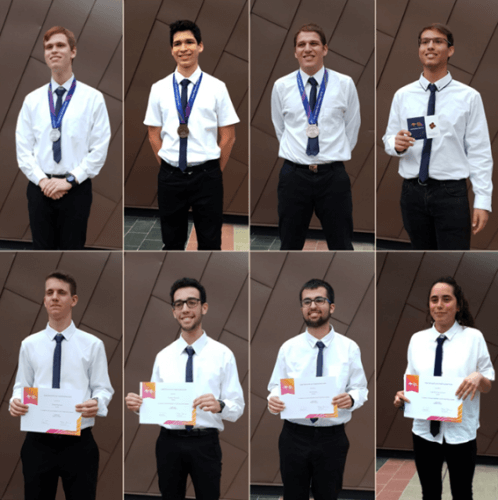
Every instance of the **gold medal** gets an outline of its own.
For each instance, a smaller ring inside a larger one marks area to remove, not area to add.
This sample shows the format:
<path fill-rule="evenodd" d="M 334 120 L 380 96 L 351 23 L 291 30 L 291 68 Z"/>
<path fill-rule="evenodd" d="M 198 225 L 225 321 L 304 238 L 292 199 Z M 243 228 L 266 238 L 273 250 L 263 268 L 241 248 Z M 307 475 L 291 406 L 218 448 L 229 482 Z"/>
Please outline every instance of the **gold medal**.
<path fill-rule="evenodd" d="M 189 134 L 189 130 L 187 124 L 183 123 L 185 124 L 180 124 L 177 130 L 177 132 L 180 138 L 187 138 Z"/>

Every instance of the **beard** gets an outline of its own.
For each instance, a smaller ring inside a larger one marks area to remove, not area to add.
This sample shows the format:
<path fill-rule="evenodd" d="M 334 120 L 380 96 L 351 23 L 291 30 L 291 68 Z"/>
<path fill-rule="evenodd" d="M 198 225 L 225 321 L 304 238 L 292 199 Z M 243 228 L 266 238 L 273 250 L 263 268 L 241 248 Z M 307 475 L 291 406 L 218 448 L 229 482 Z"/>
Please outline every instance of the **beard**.
<path fill-rule="evenodd" d="M 329 310 L 328 313 L 323 315 L 319 317 L 315 320 L 312 320 L 308 318 L 303 316 L 304 321 L 307 327 L 311 327 L 316 328 L 321 326 L 329 322 L 331 315 L 330 311 Z"/>
<path fill-rule="evenodd" d="M 198 328 L 202 321 L 202 316 L 198 318 L 196 319 L 198 320 L 193 321 L 190 326 L 183 326 L 181 322 L 177 320 L 180 327 L 184 332 L 189 333 L 196 330 Z"/>

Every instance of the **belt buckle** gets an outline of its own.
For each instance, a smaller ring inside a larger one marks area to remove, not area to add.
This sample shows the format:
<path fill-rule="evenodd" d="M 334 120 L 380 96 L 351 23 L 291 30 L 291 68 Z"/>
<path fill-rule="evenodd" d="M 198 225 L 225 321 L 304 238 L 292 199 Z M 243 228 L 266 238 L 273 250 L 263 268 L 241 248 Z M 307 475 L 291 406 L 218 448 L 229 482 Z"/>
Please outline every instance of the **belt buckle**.
<path fill-rule="evenodd" d="M 418 182 L 419 185 L 423 186 L 427 186 L 429 184 L 427 183 L 422 183 L 420 180 L 420 178 L 417 178 Z"/>
<path fill-rule="evenodd" d="M 309 165 L 309 170 L 310 170 L 316 174 L 318 171 L 318 165 L 314 164 L 315 165 Z"/>

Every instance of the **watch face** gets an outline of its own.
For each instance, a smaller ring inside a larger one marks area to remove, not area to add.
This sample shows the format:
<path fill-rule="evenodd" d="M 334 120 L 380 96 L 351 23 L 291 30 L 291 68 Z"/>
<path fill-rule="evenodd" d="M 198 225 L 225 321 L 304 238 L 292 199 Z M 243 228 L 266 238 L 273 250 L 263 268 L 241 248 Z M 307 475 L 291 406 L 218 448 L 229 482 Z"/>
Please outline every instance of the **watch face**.
<path fill-rule="evenodd" d="M 66 177 L 66 180 L 70 183 L 74 182 L 75 178 L 74 175 L 70 175 Z"/>

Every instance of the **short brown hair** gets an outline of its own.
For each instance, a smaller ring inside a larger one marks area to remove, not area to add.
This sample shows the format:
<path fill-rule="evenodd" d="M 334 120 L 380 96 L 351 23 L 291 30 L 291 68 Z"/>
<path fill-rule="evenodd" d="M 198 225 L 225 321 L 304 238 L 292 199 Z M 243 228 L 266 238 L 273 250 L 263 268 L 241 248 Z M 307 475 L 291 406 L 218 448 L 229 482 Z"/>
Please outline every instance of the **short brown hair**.
<path fill-rule="evenodd" d="M 320 38 L 322 45 L 327 45 L 325 34 L 322 28 L 316 24 L 312 23 L 310 23 L 302 26 L 296 33 L 294 37 L 294 47 L 296 47 L 297 43 L 297 38 L 300 32 L 313 32 L 317 33 L 320 37 Z"/>
<path fill-rule="evenodd" d="M 57 279 L 64 282 L 69 284 L 70 286 L 70 290 L 71 296 L 73 296 L 77 294 L 77 285 L 75 279 L 69 274 L 62 271 L 54 271 L 46 277 L 45 282 L 52 278 Z"/>
<path fill-rule="evenodd" d="M 71 51 L 76 47 L 76 40 L 73 32 L 61 26 L 55 26 L 51 28 L 44 34 L 43 41 L 44 47 L 46 42 L 48 42 L 50 38 L 54 35 L 59 34 L 64 34 L 68 41 Z"/>
<path fill-rule="evenodd" d="M 427 30 L 435 30 L 446 36 L 448 41 L 448 46 L 454 46 L 454 40 L 452 32 L 450 31 L 448 27 L 440 23 L 434 23 L 430 25 L 423 28 L 419 33 L 418 37 L 418 41 L 419 45 L 420 45 L 422 33 Z"/>

